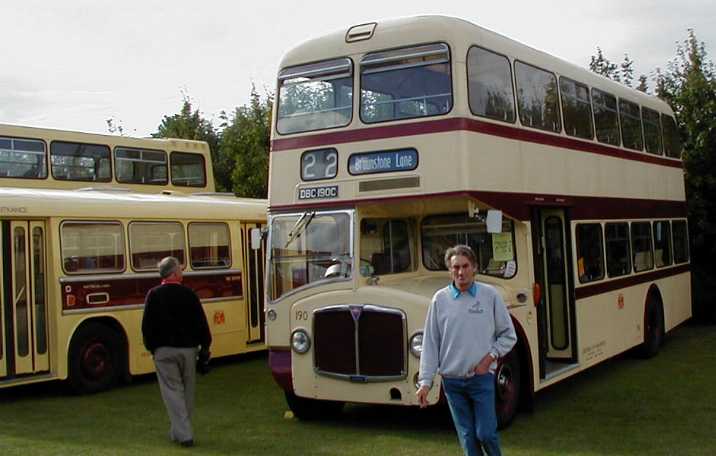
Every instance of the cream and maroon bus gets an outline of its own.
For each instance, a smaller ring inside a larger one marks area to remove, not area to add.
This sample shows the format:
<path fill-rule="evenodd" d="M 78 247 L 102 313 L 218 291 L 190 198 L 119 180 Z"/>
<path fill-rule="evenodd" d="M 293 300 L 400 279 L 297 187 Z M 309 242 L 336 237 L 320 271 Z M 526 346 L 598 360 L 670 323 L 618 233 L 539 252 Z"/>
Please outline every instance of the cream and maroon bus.
<path fill-rule="evenodd" d="M 159 284 L 157 261 L 168 255 L 178 257 L 184 270 L 184 282 L 200 296 L 213 335 L 212 356 L 218 357 L 265 349 L 263 298 L 264 250 L 259 240 L 252 242 L 251 231 L 265 226 L 267 201 L 236 198 L 232 195 L 172 194 L 151 194 L 111 189 L 90 191 L 0 187 L 0 371 L 0 387 L 66 378 L 79 393 L 104 390 L 123 378 L 154 371 L 152 358 L 143 345 L 141 331 L 144 297 L 150 288 Z"/>
<path fill-rule="evenodd" d="M 214 192 L 215 187 L 209 147 L 206 142 L 193 140 L 136 138 L 0 124 L 0 187 L 47 188 L 56 189 L 103 188 L 123 188 L 138 192 L 154 193 L 175 191 L 183 193 Z"/>
<path fill-rule="evenodd" d="M 280 64 L 271 144 L 267 270 L 267 328 L 270 363 L 275 380 L 285 391 L 288 404 L 297 417 L 310 417 L 339 409 L 344 402 L 417 405 L 415 395 L 424 321 L 433 294 L 450 280 L 442 259 L 446 248 L 458 243 L 470 244 L 479 256 L 479 279 L 497 287 L 509 309 L 520 340 L 513 351 L 501 360 L 496 374 L 498 415 L 502 426 L 511 420 L 519 404 L 529 405 L 535 392 L 634 347 L 649 357 L 657 352 L 665 333 L 690 317 L 690 278 L 684 181 L 678 136 L 672 111 L 666 103 L 463 20 L 445 17 L 428 16 L 361 24 L 303 43 L 287 53 Z M 439 381 L 428 397 L 432 404 L 440 399 Z"/>

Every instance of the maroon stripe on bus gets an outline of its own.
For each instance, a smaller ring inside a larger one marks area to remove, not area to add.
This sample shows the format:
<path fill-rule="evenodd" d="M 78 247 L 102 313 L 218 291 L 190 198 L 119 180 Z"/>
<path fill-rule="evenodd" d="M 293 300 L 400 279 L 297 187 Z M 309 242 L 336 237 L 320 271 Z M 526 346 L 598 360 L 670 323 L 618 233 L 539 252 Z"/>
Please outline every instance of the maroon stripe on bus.
<path fill-rule="evenodd" d="M 570 210 L 569 215 L 572 220 L 648 218 L 677 218 L 686 217 L 687 211 L 686 201 L 656 200 L 629 198 L 617 198 L 519 193 L 475 191 L 458 191 L 423 195 L 410 195 L 391 197 L 359 199 L 336 202 L 327 201 L 286 205 L 271 205 L 270 211 L 303 210 L 325 208 L 351 208 L 361 204 L 382 203 L 406 200 L 415 200 L 456 197 L 473 197 L 519 220 L 529 220 L 531 216 L 530 211 L 532 206 L 560 206 Z"/>
<path fill-rule="evenodd" d="M 104 278 L 100 276 L 86 276 L 86 280 L 61 283 L 62 301 L 63 310 L 90 309 L 100 307 L 116 307 L 143 304 L 147 291 L 161 283 L 159 276 L 138 278 L 128 274 L 123 277 Z M 226 273 L 218 271 L 214 274 L 196 275 L 186 272 L 183 278 L 183 284 L 194 290 L 201 299 L 230 298 L 241 298 L 243 294 L 241 273 L 234 271 Z"/>
<path fill-rule="evenodd" d="M 475 191 L 468 194 L 520 220 L 529 220 L 531 206 L 559 206 L 569 210 L 569 216 L 571 220 L 649 218 L 673 218 L 686 217 L 687 211 L 686 201 L 657 200 L 634 198 L 619 198 L 517 193 L 489 192 Z"/>
<path fill-rule="evenodd" d="M 469 131 L 521 141 L 598 154 L 623 159 L 662 165 L 682 169 L 681 160 L 660 157 L 643 152 L 627 150 L 594 142 L 580 140 L 558 135 L 466 118 L 449 118 L 437 120 L 425 121 L 325 133 L 290 138 L 274 139 L 271 143 L 271 152 L 277 152 L 287 150 L 327 146 L 345 143 L 456 131 Z"/>
<path fill-rule="evenodd" d="M 690 264 L 686 264 L 659 269 L 651 272 L 634 275 L 618 279 L 580 287 L 575 289 L 575 296 L 577 300 L 584 299 L 593 296 L 637 285 L 680 274 L 690 271 Z"/>
<path fill-rule="evenodd" d="M 269 350 L 269 365 L 274 379 L 279 386 L 285 391 L 290 393 L 294 393 L 292 378 L 291 351 L 287 348 L 271 347 Z"/>

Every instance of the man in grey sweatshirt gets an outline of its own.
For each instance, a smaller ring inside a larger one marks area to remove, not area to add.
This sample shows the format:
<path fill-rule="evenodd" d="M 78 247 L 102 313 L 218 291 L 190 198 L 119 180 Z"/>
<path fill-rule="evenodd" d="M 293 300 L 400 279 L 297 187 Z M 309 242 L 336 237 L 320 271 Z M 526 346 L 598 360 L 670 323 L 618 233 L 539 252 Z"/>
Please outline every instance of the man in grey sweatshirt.
<path fill-rule="evenodd" d="M 484 449 L 488 455 L 501 455 L 495 409 L 495 382 L 494 375 L 498 359 L 508 353 L 516 343 L 516 333 L 508 311 L 500 295 L 492 286 L 474 281 L 477 264 L 476 257 L 470 246 L 458 245 L 447 250 L 444 259 L 452 278 L 451 284 L 437 292 L 434 296 L 426 317 L 420 366 L 419 379 L 420 386 L 416 394 L 421 407 L 427 406 L 427 396 L 436 372 L 441 374 L 443 387 L 449 405 L 460 443 L 466 456 L 481 455 Z"/>

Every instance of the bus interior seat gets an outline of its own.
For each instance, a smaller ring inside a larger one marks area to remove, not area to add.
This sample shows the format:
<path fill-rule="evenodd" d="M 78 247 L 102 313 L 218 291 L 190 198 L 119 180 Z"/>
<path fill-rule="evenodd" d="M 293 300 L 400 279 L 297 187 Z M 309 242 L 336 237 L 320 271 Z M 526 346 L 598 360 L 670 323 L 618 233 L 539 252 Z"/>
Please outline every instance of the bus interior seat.
<path fill-rule="evenodd" d="M 494 274 L 504 270 L 506 262 L 502 261 L 498 261 L 492 258 L 490 258 L 486 267 L 483 272 L 490 274 Z"/>
<path fill-rule="evenodd" d="M 391 264 L 391 255 L 387 253 L 374 253 L 371 258 L 371 262 L 374 268 L 375 274 L 399 273 L 411 269 L 411 259 L 409 250 L 393 250 L 392 265 Z"/>
<path fill-rule="evenodd" d="M 411 260 L 410 251 L 407 247 L 403 248 L 396 251 L 395 262 L 395 270 L 392 272 L 401 272 L 409 270 L 411 265 Z"/>
<path fill-rule="evenodd" d="M 385 274 L 390 272 L 390 264 L 388 255 L 384 253 L 374 253 L 371 257 L 371 263 L 374 269 L 374 273 L 377 275 Z"/>
<path fill-rule="evenodd" d="M 644 252 L 636 252 L 634 259 L 634 269 L 637 271 L 641 271 L 653 268 L 652 262 L 651 255 L 650 257 L 651 252 L 646 251 Z"/>

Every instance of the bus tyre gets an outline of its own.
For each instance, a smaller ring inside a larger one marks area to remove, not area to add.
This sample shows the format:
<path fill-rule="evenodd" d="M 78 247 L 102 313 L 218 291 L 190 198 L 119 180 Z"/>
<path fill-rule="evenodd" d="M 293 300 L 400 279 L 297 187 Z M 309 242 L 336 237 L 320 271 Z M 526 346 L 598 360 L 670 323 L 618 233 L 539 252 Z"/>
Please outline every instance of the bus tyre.
<path fill-rule="evenodd" d="M 342 410 L 345 403 L 338 401 L 328 401 L 304 398 L 296 395 L 290 392 L 285 392 L 286 400 L 291 411 L 295 417 L 301 420 L 315 420 L 336 417 Z"/>
<path fill-rule="evenodd" d="M 113 386 L 118 379 L 120 371 L 121 359 L 120 353 L 121 339 L 114 329 L 100 323 L 93 322 L 80 326 L 72 339 L 69 354 L 69 383 L 73 391 L 79 394 L 93 393 L 106 390 Z"/>
<path fill-rule="evenodd" d="M 499 429 L 503 429 L 509 425 L 515 416 L 518 408 L 521 388 L 521 376 L 519 355 L 516 348 L 509 352 L 506 356 L 500 359 L 495 374 L 495 403 L 497 420 Z"/>
<path fill-rule="evenodd" d="M 656 355 L 663 341 L 664 335 L 664 322 L 662 305 L 659 299 L 652 295 L 648 300 L 645 311 L 644 324 L 644 341 L 639 350 L 639 355 L 643 358 L 647 359 Z"/>

